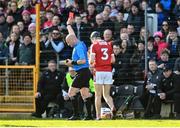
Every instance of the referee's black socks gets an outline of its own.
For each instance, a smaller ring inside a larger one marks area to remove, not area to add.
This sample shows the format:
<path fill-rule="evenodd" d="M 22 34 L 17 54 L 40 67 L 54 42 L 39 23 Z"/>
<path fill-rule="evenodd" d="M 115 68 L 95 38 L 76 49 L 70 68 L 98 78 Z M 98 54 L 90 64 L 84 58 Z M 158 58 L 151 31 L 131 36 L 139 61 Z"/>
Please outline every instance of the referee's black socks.
<path fill-rule="evenodd" d="M 74 116 L 78 116 L 78 95 L 76 95 L 72 97 L 71 96 L 71 100 L 73 108 L 73 114 Z"/>
<path fill-rule="evenodd" d="M 88 117 L 92 117 L 91 112 L 91 104 L 92 106 L 91 101 L 91 97 L 84 99 L 84 102 L 86 106 L 87 111 L 87 115 Z"/>

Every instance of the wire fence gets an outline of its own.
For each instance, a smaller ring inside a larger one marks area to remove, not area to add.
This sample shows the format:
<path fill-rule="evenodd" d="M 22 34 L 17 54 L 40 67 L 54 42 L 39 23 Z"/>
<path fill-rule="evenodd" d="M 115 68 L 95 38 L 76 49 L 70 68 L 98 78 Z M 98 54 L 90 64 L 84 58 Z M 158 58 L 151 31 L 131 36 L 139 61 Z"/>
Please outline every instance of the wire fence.
<path fill-rule="evenodd" d="M 0 66 L 0 111 L 22 111 L 31 112 L 35 110 L 35 101 L 34 97 L 35 87 L 35 67 L 33 66 Z"/>

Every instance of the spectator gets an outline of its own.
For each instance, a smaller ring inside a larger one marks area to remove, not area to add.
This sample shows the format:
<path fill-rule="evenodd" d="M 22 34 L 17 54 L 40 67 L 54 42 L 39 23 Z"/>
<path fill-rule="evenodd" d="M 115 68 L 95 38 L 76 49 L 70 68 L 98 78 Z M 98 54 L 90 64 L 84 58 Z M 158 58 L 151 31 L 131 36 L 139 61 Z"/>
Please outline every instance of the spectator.
<path fill-rule="evenodd" d="M 138 33 L 135 32 L 135 26 L 131 24 L 128 24 L 127 27 L 127 32 L 129 36 L 129 38 L 132 43 L 133 44 L 137 46 L 138 37 Z"/>
<path fill-rule="evenodd" d="M 28 26 L 28 30 L 32 38 L 32 43 L 34 43 L 35 45 L 36 41 L 36 27 L 35 23 L 32 23 Z"/>
<path fill-rule="evenodd" d="M 106 1 L 104 0 L 95 0 L 96 4 L 96 8 L 97 12 L 98 13 L 102 12 L 104 8 L 104 6 L 106 3 Z"/>
<path fill-rule="evenodd" d="M 151 1 L 142 0 L 140 4 L 140 9 L 144 12 L 147 7 L 147 12 L 149 12 L 150 13 L 151 12 L 152 13 L 153 11 L 151 7 L 150 4 L 147 3 Z M 155 7 L 155 5 L 154 6 L 153 8 Z M 152 1 L 152 0 L 151 0 Z M 153 0 L 154 1 L 154 0 Z M 155 3 L 154 3 L 155 4 Z"/>
<path fill-rule="evenodd" d="M 9 34 L 14 33 L 17 35 L 17 39 L 21 42 L 22 42 L 22 36 L 20 34 L 20 30 L 19 26 L 15 24 L 15 25 L 12 26 L 10 32 L 11 33 Z M 6 42 L 9 42 L 10 41 L 10 37 L 9 35 L 6 39 Z"/>
<path fill-rule="evenodd" d="M 47 107 L 50 102 L 54 101 L 59 105 L 59 109 L 63 109 L 64 107 L 64 101 L 62 95 L 62 90 L 61 85 L 63 81 L 64 77 L 64 74 L 62 72 L 58 72 L 56 68 L 56 62 L 53 60 L 52 60 L 48 62 L 48 70 L 42 73 L 42 74 L 39 81 L 38 82 L 38 87 L 36 95 L 35 93 L 36 103 L 36 112 L 31 114 L 33 115 L 32 116 L 39 118 L 41 118 L 43 113 L 44 113 L 46 109 L 47 111 Z M 60 112 L 60 110 L 57 111 Z"/>
<path fill-rule="evenodd" d="M 131 54 L 129 52 L 128 45 L 126 40 L 122 40 L 120 47 L 121 48 L 118 48 L 118 44 L 113 44 L 113 49 L 115 56 L 116 62 L 115 60 L 114 67 L 115 68 L 114 77 L 115 79 L 114 84 L 119 86 L 119 85 L 127 83 L 131 83 L 132 81 L 132 77 L 130 69 L 129 71 L 130 66 L 130 62 Z M 119 55 L 118 53 L 117 55 L 118 52 L 115 51 L 119 51 Z"/>
<path fill-rule="evenodd" d="M 114 34 L 115 36 L 119 36 L 120 34 L 120 29 L 124 26 L 126 26 L 126 22 L 124 20 L 124 13 L 120 12 L 119 12 L 116 17 L 117 20 L 114 22 L 115 26 Z"/>
<path fill-rule="evenodd" d="M 31 65 L 35 64 L 35 46 L 32 42 L 32 38 L 30 34 L 25 34 L 23 37 L 23 42 L 20 46 L 18 53 L 18 58 L 17 56 L 18 60 L 17 58 L 19 64 L 26 65 Z"/>
<path fill-rule="evenodd" d="M 176 28 L 170 28 L 168 35 L 168 39 L 167 37 L 169 46 L 170 54 L 170 58 L 174 64 L 176 58 L 180 56 L 179 55 L 178 51 L 180 51 L 180 37 L 178 35 Z"/>
<path fill-rule="evenodd" d="M 164 49 L 161 53 L 160 60 L 158 62 L 158 68 L 162 70 L 167 66 L 170 66 L 168 67 L 173 68 L 174 63 L 172 63 L 172 62 L 169 58 L 170 51 L 168 49 Z"/>
<path fill-rule="evenodd" d="M 146 118 L 157 119 L 161 118 L 160 114 L 161 110 L 161 102 L 159 96 L 157 94 L 157 89 L 159 86 L 160 82 L 161 78 L 160 80 L 162 73 L 162 71 L 158 70 L 157 65 L 155 60 L 150 60 L 149 63 L 149 69 L 150 71 L 148 72 L 147 79 L 147 83 L 146 87 L 145 87 L 148 92 L 149 95 L 147 107 L 145 109 L 144 117 Z"/>
<path fill-rule="evenodd" d="M 179 18 L 177 20 L 178 27 L 177 28 L 178 36 L 180 36 L 180 15 Z"/>
<path fill-rule="evenodd" d="M 167 19 L 168 16 L 167 15 L 164 11 L 163 5 L 160 3 L 156 3 L 155 9 L 158 16 L 158 29 L 159 31 L 161 24 L 162 26 L 163 21 Z"/>
<path fill-rule="evenodd" d="M 106 29 L 103 34 L 103 37 L 105 41 L 110 42 L 112 43 L 113 41 L 113 35 L 111 30 L 110 29 Z"/>
<path fill-rule="evenodd" d="M 160 2 L 164 8 L 164 11 L 169 12 L 171 11 L 172 5 L 172 3 L 173 5 L 172 0 L 160 0 Z"/>
<path fill-rule="evenodd" d="M 96 4 L 92 2 L 90 3 L 88 3 L 87 8 L 87 19 L 89 23 L 90 23 L 93 28 L 94 26 L 95 20 L 97 12 L 96 11 Z"/>
<path fill-rule="evenodd" d="M 43 29 L 47 29 L 51 27 L 52 27 L 52 21 L 54 14 L 51 10 L 47 11 L 46 12 L 46 17 L 47 21 L 45 21 L 43 25 Z"/>
<path fill-rule="evenodd" d="M 165 41 L 169 32 L 169 25 L 168 21 L 163 21 L 162 24 L 161 30 L 159 31 L 161 31 L 163 35 L 163 38 Z"/>
<path fill-rule="evenodd" d="M 26 33 L 25 27 L 23 21 L 20 21 L 16 24 L 18 25 L 20 30 L 20 34 L 21 36 L 25 33 Z"/>
<path fill-rule="evenodd" d="M 72 26 L 75 33 L 78 39 L 83 41 L 86 42 L 86 46 L 89 47 L 90 47 L 90 43 L 91 45 L 89 38 L 90 30 L 89 26 L 83 23 L 82 20 L 81 16 L 77 14 L 75 17 L 75 22 Z"/>
<path fill-rule="evenodd" d="M 31 14 L 35 14 L 35 7 L 34 9 L 31 5 L 31 1 L 29 0 L 22 0 L 22 6 L 20 8 L 20 12 L 24 12 L 22 11 L 26 10 Z"/>
<path fill-rule="evenodd" d="M 180 0 L 177 0 L 176 4 L 173 10 L 173 14 L 174 14 L 176 19 L 180 17 Z"/>
<path fill-rule="evenodd" d="M 28 27 L 30 23 L 31 25 L 32 20 L 30 16 L 31 13 L 27 10 L 24 10 L 22 13 L 22 17 L 24 25 L 25 30 L 28 31 Z"/>
<path fill-rule="evenodd" d="M 157 60 L 157 55 L 153 45 L 154 40 L 153 42 L 150 38 L 148 41 L 147 52 L 147 57 L 148 61 L 151 60 Z"/>
<path fill-rule="evenodd" d="M 180 68 L 180 57 L 176 59 L 174 66 L 174 71 L 176 74 L 180 74 L 180 72 L 178 71 Z"/>
<path fill-rule="evenodd" d="M 64 44 L 62 36 L 62 32 L 61 34 L 60 31 L 58 29 L 54 29 L 51 34 L 50 38 L 45 44 L 47 49 L 48 46 L 49 48 L 50 49 L 56 52 L 56 53 L 60 53 L 63 49 L 64 48 Z"/>
<path fill-rule="evenodd" d="M 134 44 L 132 44 L 134 43 L 130 41 L 129 36 L 127 33 L 128 32 L 123 32 L 125 33 L 121 33 L 120 36 L 120 40 L 123 41 L 121 40 L 126 40 L 128 44 L 127 45 L 129 49 L 131 54 L 133 54 L 135 49 L 136 49 L 136 45 Z"/>
<path fill-rule="evenodd" d="M 8 30 L 8 34 L 10 34 L 11 29 L 14 24 L 15 24 L 14 17 L 13 16 L 9 14 L 8 16 L 7 14 L 6 21 L 8 27 L 6 29 Z"/>
<path fill-rule="evenodd" d="M 111 1 L 110 4 L 111 8 L 111 12 L 110 15 L 115 15 L 115 17 L 118 12 L 118 10 L 116 8 L 116 2 L 115 1 Z"/>
<path fill-rule="evenodd" d="M 162 33 L 163 32 L 155 32 L 153 36 L 154 38 L 154 48 L 156 49 L 157 53 L 157 59 L 160 59 L 160 56 L 163 49 L 168 48 L 168 43 L 162 41 L 163 36 Z"/>
<path fill-rule="evenodd" d="M 109 29 L 114 32 L 114 23 L 110 20 L 109 16 L 110 12 L 104 10 L 101 14 L 102 14 L 103 19 L 105 26 L 106 29 Z"/>
<path fill-rule="evenodd" d="M 6 23 L 6 19 L 4 13 L 0 13 L 0 31 L 2 34 L 5 40 L 8 36 L 8 30 L 7 27 L 8 29 L 8 24 Z"/>
<path fill-rule="evenodd" d="M 139 80 L 143 80 L 144 76 L 143 71 L 144 73 L 144 69 L 145 63 L 144 64 L 145 60 L 145 55 L 144 57 L 145 52 L 144 54 L 145 49 L 144 42 L 140 42 L 138 43 L 138 47 L 137 49 L 133 54 L 130 60 L 130 64 L 132 68 L 133 78 L 134 76 L 133 80 L 137 81 Z"/>
<path fill-rule="evenodd" d="M 117 12 L 123 12 L 123 0 L 117 0 L 115 1 L 116 5 L 116 9 L 119 11 Z"/>
<path fill-rule="evenodd" d="M 131 9 L 131 1 L 129 0 L 124 0 L 123 3 L 123 13 L 130 13 Z"/>
<path fill-rule="evenodd" d="M 119 74 L 119 71 L 117 70 L 119 70 L 121 66 L 119 65 L 121 65 L 121 61 L 120 56 L 121 58 L 120 54 L 121 50 L 120 45 L 121 44 L 115 43 L 113 45 L 113 51 L 115 58 L 115 63 L 113 65 L 113 73 L 114 71 L 113 78 L 114 80 L 113 85 L 119 86 L 120 84 L 119 85 L 120 81 L 119 78 L 120 78 L 118 74 Z"/>
<path fill-rule="evenodd" d="M 65 27 L 63 23 L 61 23 L 61 21 L 58 15 L 54 15 L 52 21 L 52 26 L 47 30 L 50 32 L 52 32 L 52 30 L 57 29 L 59 29 L 60 31 L 64 31 L 62 30 L 66 28 Z"/>
<path fill-rule="evenodd" d="M 162 101 L 167 100 L 172 100 L 174 99 L 173 94 L 174 96 L 174 90 L 175 92 L 174 87 L 174 80 L 176 76 L 177 75 L 173 73 L 172 68 L 171 68 L 167 66 L 163 69 L 162 77 L 158 88 L 158 93 L 160 97 L 160 98 Z"/>
<path fill-rule="evenodd" d="M 144 26 L 142 27 L 141 28 L 139 36 L 139 40 L 140 42 L 143 41 L 145 42 L 146 31 Z M 149 38 L 150 34 L 149 35 L 149 31 L 147 31 L 147 38 Z"/>
<path fill-rule="evenodd" d="M 94 29 L 92 30 L 100 32 L 102 34 L 104 31 L 106 26 L 105 26 L 102 15 L 98 14 L 96 16 L 96 22 L 94 26 Z"/>
<path fill-rule="evenodd" d="M 40 10 L 43 11 L 48 11 L 51 7 L 53 3 L 49 0 L 41 0 L 40 6 Z"/>
<path fill-rule="evenodd" d="M 5 39 L 3 37 L 2 33 L 0 32 L 0 57 L 1 59 L 0 59 L 0 65 L 4 64 L 4 60 L 3 57 L 8 57 L 8 49 L 5 42 Z M 2 57 L 2 58 L 1 57 Z"/>
<path fill-rule="evenodd" d="M 18 38 L 18 35 L 15 33 L 11 33 L 10 36 L 10 41 L 8 42 L 7 43 L 9 57 L 8 62 L 9 60 L 8 64 L 10 65 L 14 65 L 17 61 L 17 57 L 19 49 L 19 47 L 21 43 Z"/>
<path fill-rule="evenodd" d="M 134 26 L 135 30 L 135 32 L 139 32 L 141 27 L 144 26 L 144 18 L 143 13 L 142 15 L 139 5 L 139 1 L 138 3 L 137 1 L 133 3 L 131 7 L 131 10 L 128 16 L 127 22 L 128 24 L 132 24 Z"/>
<path fill-rule="evenodd" d="M 9 11 L 8 14 L 12 15 L 14 18 L 15 23 L 17 23 L 17 22 L 22 20 L 21 12 L 20 11 L 18 7 L 17 2 L 11 2 L 10 5 L 10 10 L 7 11 Z"/>

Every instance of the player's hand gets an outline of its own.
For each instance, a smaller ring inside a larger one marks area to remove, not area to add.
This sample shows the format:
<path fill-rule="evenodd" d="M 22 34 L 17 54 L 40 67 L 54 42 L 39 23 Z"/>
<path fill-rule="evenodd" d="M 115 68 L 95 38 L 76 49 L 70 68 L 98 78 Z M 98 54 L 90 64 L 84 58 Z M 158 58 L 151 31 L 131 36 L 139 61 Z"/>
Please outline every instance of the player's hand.
<path fill-rule="evenodd" d="M 41 93 L 39 92 L 38 91 L 35 95 L 35 98 L 37 98 L 41 97 Z"/>
<path fill-rule="evenodd" d="M 71 59 L 67 59 L 65 63 L 66 66 L 71 67 L 72 67 L 72 60 Z"/>

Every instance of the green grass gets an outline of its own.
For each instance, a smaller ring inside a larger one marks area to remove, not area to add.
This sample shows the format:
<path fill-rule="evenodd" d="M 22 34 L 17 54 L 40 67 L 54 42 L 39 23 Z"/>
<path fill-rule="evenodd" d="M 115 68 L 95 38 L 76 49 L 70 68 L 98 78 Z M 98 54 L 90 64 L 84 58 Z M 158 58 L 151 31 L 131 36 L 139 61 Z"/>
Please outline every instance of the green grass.
<path fill-rule="evenodd" d="M 58 120 L 53 120 L 55 119 L 49 120 L 43 119 L 39 120 L 33 119 L 35 120 L 0 120 L 0 127 L 67 127 L 76 127 L 80 128 L 84 127 L 107 127 L 105 128 L 120 127 L 122 128 L 127 127 L 134 127 L 132 128 L 139 127 L 152 127 L 150 128 L 159 127 L 170 127 L 168 128 L 176 127 L 180 127 L 180 121 L 178 120 L 110 120 L 92 121 L 80 121 L 82 120 L 76 121 Z"/>

